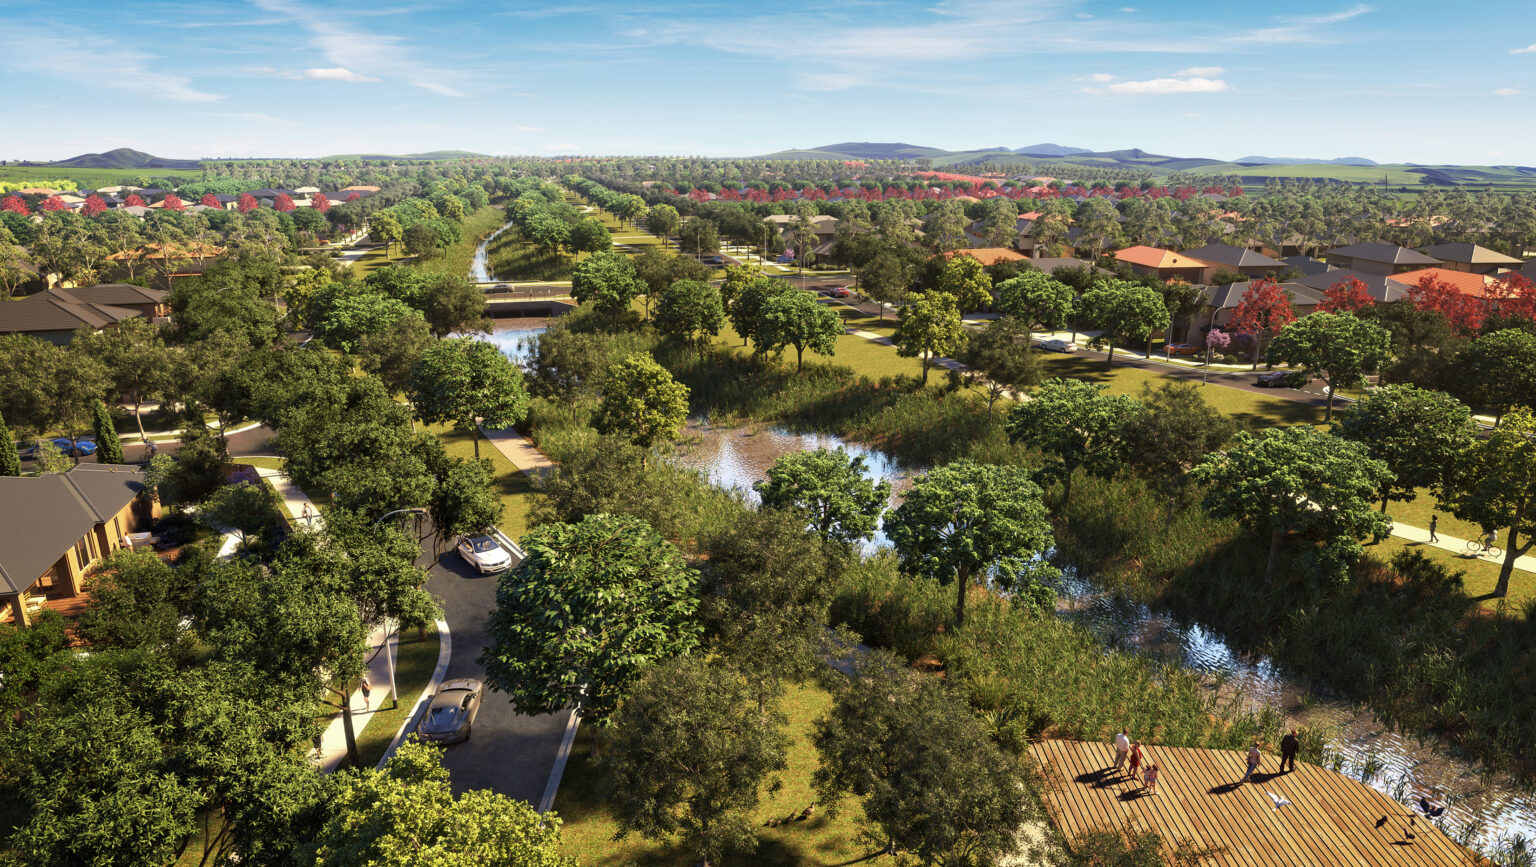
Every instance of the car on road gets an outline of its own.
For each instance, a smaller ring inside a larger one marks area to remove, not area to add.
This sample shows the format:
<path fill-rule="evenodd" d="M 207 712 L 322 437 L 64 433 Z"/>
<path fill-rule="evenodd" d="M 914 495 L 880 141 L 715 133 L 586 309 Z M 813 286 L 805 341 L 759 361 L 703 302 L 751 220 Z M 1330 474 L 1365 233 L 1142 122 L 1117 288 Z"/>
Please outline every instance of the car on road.
<path fill-rule="evenodd" d="M 828 292 L 828 296 L 835 298 L 846 298 L 852 296 L 853 293 L 845 286 L 841 286 L 830 289 Z"/>
<path fill-rule="evenodd" d="M 719 267 L 724 267 L 727 263 L 724 257 L 716 255 L 708 258 L 705 260 L 707 264 Z"/>
<path fill-rule="evenodd" d="M 1269 388 L 1299 388 L 1307 384 L 1309 378 L 1303 373 L 1291 371 L 1271 371 L 1258 376 L 1255 382 L 1255 386 Z"/>
<path fill-rule="evenodd" d="M 86 439 L 80 439 L 73 445 L 68 437 L 57 437 L 47 441 L 60 450 L 64 455 L 72 457 L 84 457 L 94 454 L 97 450 L 97 446 L 93 441 Z M 27 455 L 35 455 L 37 451 L 37 443 L 22 452 Z"/>
<path fill-rule="evenodd" d="M 484 689 L 483 682 L 470 678 L 460 678 L 444 682 L 433 697 L 417 727 L 417 736 L 420 741 L 447 744 L 469 740 L 473 724 L 481 705 Z"/>
<path fill-rule="evenodd" d="M 1040 345 L 1043 349 L 1062 352 L 1073 352 L 1077 351 L 1078 347 L 1076 343 L 1069 340 L 1057 338 L 1053 338 L 1042 341 Z"/>
<path fill-rule="evenodd" d="M 1192 344 L 1182 343 L 1173 343 L 1165 345 L 1164 350 L 1166 355 L 1171 356 L 1195 356 L 1200 353 L 1200 349 Z"/>
<path fill-rule="evenodd" d="M 487 533 L 476 535 L 465 535 L 460 537 L 456 546 L 461 557 L 482 574 L 487 574 L 504 571 L 512 566 L 512 555 L 492 537 Z"/>

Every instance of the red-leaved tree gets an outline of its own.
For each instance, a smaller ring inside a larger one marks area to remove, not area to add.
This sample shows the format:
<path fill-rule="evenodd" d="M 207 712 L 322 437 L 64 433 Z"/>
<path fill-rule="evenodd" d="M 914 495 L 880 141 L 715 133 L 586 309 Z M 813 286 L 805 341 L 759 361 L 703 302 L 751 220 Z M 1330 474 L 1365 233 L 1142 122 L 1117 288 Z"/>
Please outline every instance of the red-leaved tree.
<path fill-rule="evenodd" d="M 327 197 L 320 193 L 315 193 L 311 200 L 311 207 L 318 211 L 324 213 L 330 208 L 331 204 Z"/>
<path fill-rule="evenodd" d="M 1375 299 L 1370 293 L 1364 282 L 1353 277 L 1335 283 L 1326 290 L 1318 306 L 1318 312 L 1332 313 L 1347 312 L 1352 313 L 1375 303 Z"/>
<path fill-rule="evenodd" d="M 1230 330 L 1249 335 L 1253 345 L 1253 366 L 1256 370 L 1263 349 L 1285 326 L 1297 318 L 1290 296 L 1273 277 L 1266 277 L 1251 282 L 1245 291 L 1232 318 L 1226 327 Z"/>
<path fill-rule="evenodd" d="M 162 208 L 169 211 L 185 211 L 186 205 L 180 198 L 173 194 L 167 194 L 162 201 Z"/>
<path fill-rule="evenodd" d="M 212 208 L 221 208 L 222 206 L 218 199 L 217 195 L 210 192 L 203 195 L 200 200 L 201 205 Z"/>
<path fill-rule="evenodd" d="M 145 207 L 146 203 L 142 197 L 135 193 L 130 193 L 124 201 L 125 207 Z"/>
<path fill-rule="evenodd" d="M 281 212 L 289 212 L 295 210 L 295 205 L 291 197 L 284 193 L 278 195 L 274 201 L 274 210 Z"/>
<path fill-rule="evenodd" d="M 1417 309 L 1434 311 L 1443 315 L 1453 328 L 1464 334 L 1474 335 L 1481 329 L 1486 313 L 1486 306 L 1483 299 L 1465 294 L 1448 282 L 1437 278 L 1432 274 L 1424 274 L 1407 292 L 1407 300 Z"/>
<path fill-rule="evenodd" d="M 107 210 L 107 206 L 104 200 L 98 195 L 94 193 L 87 198 L 82 206 L 81 213 L 88 217 L 97 215 Z"/>
<path fill-rule="evenodd" d="M 25 202 L 20 196 L 12 194 L 0 199 L 0 211 L 6 211 L 16 213 L 25 216 L 30 216 L 30 211 Z"/>
<path fill-rule="evenodd" d="M 361 197 L 361 193 L 356 191 L 351 191 L 345 200 L 348 203 L 359 200 Z"/>
<path fill-rule="evenodd" d="M 1511 273 L 1500 278 L 1489 287 L 1488 296 L 1501 314 L 1508 317 L 1517 317 L 1536 321 L 1536 284 L 1519 274 Z"/>
<path fill-rule="evenodd" d="M 237 211 L 243 214 L 248 213 L 258 208 L 260 203 L 249 193 L 242 193 L 237 201 Z"/>
<path fill-rule="evenodd" d="M 68 205 L 57 195 L 50 195 L 41 203 L 41 209 L 46 212 L 55 212 L 68 210 Z"/>

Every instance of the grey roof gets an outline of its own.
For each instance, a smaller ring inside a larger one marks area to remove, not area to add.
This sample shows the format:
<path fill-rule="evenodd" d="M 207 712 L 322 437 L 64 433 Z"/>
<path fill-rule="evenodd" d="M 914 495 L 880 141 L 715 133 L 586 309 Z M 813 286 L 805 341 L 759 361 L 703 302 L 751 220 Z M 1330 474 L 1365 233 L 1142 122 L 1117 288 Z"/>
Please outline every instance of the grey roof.
<path fill-rule="evenodd" d="M 1447 243 L 1421 248 L 1420 252 L 1444 262 L 1514 266 L 1522 265 L 1523 261 L 1482 246 L 1470 243 Z"/>
<path fill-rule="evenodd" d="M 1312 275 L 1336 270 L 1335 266 L 1309 256 L 1298 255 L 1283 258 L 1279 261 L 1288 268 L 1298 271 L 1304 275 Z"/>
<path fill-rule="evenodd" d="M 1245 281 L 1222 286 L 1209 286 L 1201 287 L 1205 297 L 1205 306 L 1221 309 L 1236 308 L 1241 302 L 1243 295 L 1255 281 Z M 1320 302 L 1322 297 L 1320 292 L 1296 282 L 1285 282 L 1278 285 L 1292 296 L 1293 303 L 1305 306 L 1313 306 Z"/>
<path fill-rule="evenodd" d="M 1376 242 L 1354 244 L 1326 251 L 1325 256 L 1337 255 L 1366 261 L 1386 263 L 1397 265 L 1413 265 L 1434 266 L 1440 264 L 1439 260 L 1410 249 L 1392 244 Z"/>
<path fill-rule="evenodd" d="M 142 314 L 137 310 L 84 300 L 71 294 L 75 290 L 49 289 L 4 305 L 5 315 L 0 318 L 0 333 L 17 333 L 71 331 L 83 327 L 98 329 Z"/>
<path fill-rule="evenodd" d="M 7 516 L 0 524 L 0 594 L 12 594 L 27 589 L 61 556 L 97 525 L 125 508 L 144 487 L 144 473 L 139 467 L 107 464 L 80 464 L 65 473 L 30 477 L 0 477 L 0 508 Z"/>
<path fill-rule="evenodd" d="M 1215 264 L 1239 268 L 1270 268 L 1279 269 L 1283 267 L 1281 262 L 1257 252 L 1241 247 L 1224 244 L 1211 244 L 1183 251 L 1183 255 Z"/>
<path fill-rule="evenodd" d="M 168 291 L 121 283 L 104 283 L 88 287 L 54 291 L 73 298 L 82 303 L 103 305 L 156 304 L 163 303 Z"/>
<path fill-rule="evenodd" d="M 1317 292 L 1321 293 L 1335 285 L 1350 279 L 1356 279 L 1363 283 L 1370 294 L 1377 302 L 1386 302 L 1399 300 L 1406 294 L 1407 286 L 1397 281 L 1390 280 L 1384 275 L 1364 273 L 1352 270 L 1333 270 L 1306 275 L 1298 279 L 1297 283 Z"/>

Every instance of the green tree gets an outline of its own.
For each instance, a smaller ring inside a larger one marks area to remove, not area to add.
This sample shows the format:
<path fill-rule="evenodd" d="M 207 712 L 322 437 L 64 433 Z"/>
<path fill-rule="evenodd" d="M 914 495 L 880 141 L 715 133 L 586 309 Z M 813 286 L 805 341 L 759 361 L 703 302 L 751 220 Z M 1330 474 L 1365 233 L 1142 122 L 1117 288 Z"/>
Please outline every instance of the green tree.
<path fill-rule="evenodd" d="M 1237 519 L 1245 526 L 1269 531 L 1270 541 L 1263 582 L 1272 584 L 1283 540 L 1293 532 L 1320 539 L 1324 546 L 1312 555 L 1315 570 L 1328 578 L 1342 574 L 1342 565 L 1364 552 L 1358 540 L 1367 535 L 1386 536 L 1390 531 L 1390 520 L 1372 509 L 1374 496 L 1391 477 L 1386 465 L 1371 457 L 1363 445 L 1338 438 L 1309 426 L 1267 429 L 1256 435 L 1240 431 L 1228 450 L 1210 455 L 1192 471 L 1195 478 L 1207 485 L 1203 507 L 1214 516 Z"/>
<path fill-rule="evenodd" d="M 620 434 L 641 449 L 648 450 L 660 442 L 671 440 L 687 418 L 689 390 L 647 353 L 637 353 L 611 365 L 604 381 L 602 399 L 594 419 L 594 427 L 601 433 Z"/>
<path fill-rule="evenodd" d="M 684 225 L 679 233 L 679 248 L 698 256 L 719 251 L 720 247 L 718 228 L 713 221 L 702 217 L 694 217 Z"/>
<path fill-rule="evenodd" d="M 1109 478 L 1115 474 L 1127 459 L 1129 428 L 1144 410 L 1133 397 L 1106 394 L 1107 385 L 1075 379 L 1053 378 L 1047 380 L 1026 400 L 1013 407 L 1005 424 L 1010 441 L 1041 449 L 1046 459 L 1039 473 L 1042 479 L 1061 482 L 1063 486 L 1061 513 L 1068 514 L 1074 473 L 1081 469 L 1098 477 Z"/>
<path fill-rule="evenodd" d="M 964 346 L 966 337 L 959 309 L 953 296 L 940 292 L 912 293 L 907 304 L 900 309 L 898 326 L 893 337 L 899 355 L 906 357 L 920 357 L 922 364 L 922 383 L 926 386 L 930 367 L 934 358 L 954 354 Z"/>
<path fill-rule="evenodd" d="M 479 532 L 484 528 L 495 526 L 500 523 L 504 510 L 504 503 L 495 491 L 493 467 L 489 461 L 452 459 L 438 480 L 429 509 L 432 525 L 441 537 L 452 538 L 465 533 Z"/>
<path fill-rule="evenodd" d="M 64 454 L 62 450 L 50 440 L 41 440 L 36 443 L 34 454 L 34 463 L 38 474 L 49 474 L 66 472 L 74 466 L 75 461 Z"/>
<path fill-rule="evenodd" d="M 623 835 L 640 833 L 649 839 L 674 836 L 707 865 L 729 854 L 751 853 L 758 843 L 752 812 L 757 808 L 765 782 L 776 789 L 776 773 L 786 768 L 786 717 L 776 710 L 764 712 L 753 702 L 753 688 L 742 674 L 725 665 L 687 656 L 650 667 L 615 717 L 615 728 L 604 763 L 610 800 Z"/>
<path fill-rule="evenodd" d="M 320 867 L 364 867 L 385 863 L 424 867 L 478 867 L 482 865 L 525 865 L 529 867 L 575 867 L 576 860 L 559 852 L 561 819 L 552 813 L 539 814 L 529 803 L 487 790 L 470 790 L 455 798 L 451 790 L 448 772 L 441 765 L 442 747 L 407 740 L 395 751 L 384 771 L 368 770 L 331 776 L 326 798 L 329 817 L 312 841 L 306 841 L 302 854 L 306 861 Z"/>
<path fill-rule="evenodd" d="M 760 353 L 766 351 L 761 334 L 763 326 L 762 314 L 764 306 L 770 298 L 795 291 L 782 281 L 764 277 L 759 277 L 741 286 L 728 312 L 733 327 L 743 339 L 743 346 L 750 339 L 757 341 L 756 351 Z"/>
<path fill-rule="evenodd" d="M 116 398 L 133 404 L 135 419 L 142 441 L 146 439 L 142 421 L 142 403 L 168 395 L 174 382 L 174 369 L 179 355 L 164 343 L 161 328 L 142 317 L 134 317 L 118 323 L 115 327 L 79 334 L 80 349 L 98 360 L 107 371 L 112 391 Z"/>
<path fill-rule="evenodd" d="M 1030 817 L 1020 793 L 1027 788 L 1021 763 L 996 745 L 961 699 L 949 693 L 942 680 L 919 675 L 888 651 L 874 651 L 859 657 L 852 677 L 838 681 L 833 709 L 817 721 L 813 738 L 822 761 L 813 778 L 819 802 L 834 805 L 845 793 L 861 798 L 864 814 L 883 832 L 889 851 L 910 853 L 925 864 L 962 865 L 995 863 L 1016 851 L 1018 829 Z"/>
<path fill-rule="evenodd" d="M 849 454 L 841 447 L 833 451 L 824 448 L 781 456 L 767 472 L 767 478 L 753 485 L 765 509 L 785 509 L 799 515 L 821 539 L 848 545 L 872 538 L 890 497 L 891 485 L 885 481 L 877 483 L 867 477 L 868 468 L 863 456 Z"/>
<path fill-rule="evenodd" d="M 966 225 L 967 221 L 959 202 L 945 200 L 928 220 L 925 232 L 925 239 L 932 248 L 941 253 L 962 248 L 967 245 Z"/>
<path fill-rule="evenodd" d="M 1329 388 L 1325 422 L 1331 423 L 1335 393 L 1338 389 L 1358 386 L 1364 383 L 1366 373 L 1378 369 L 1391 358 L 1390 334 L 1386 329 L 1346 313 L 1312 313 L 1286 325 L 1270 345 L 1269 358 L 1300 368 L 1309 376 L 1320 377 Z"/>
<path fill-rule="evenodd" d="M 97 447 L 96 455 L 98 463 L 115 464 L 125 463 L 122 447 L 105 404 L 98 399 L 93 406 L 93 431 Z"/>
<path fill-rule="evenodd" d="M 985 241 L 989 246 L 1008 248 L 1014 248 L 1018 239 L 1018 211 L 1014 201 L 1003 196 L 997 196 L 987 201 L 981 227 Z"/>
<path fill-rule="evenodd" d="M 356 344 L 356 355 L 363 370 L 381 380 L 392 393 L 408 393 L 415 366 L 433 342 L 431 327 L 419 316 L 405 315 L 380 331 L 362 336 Z"/>
<path fill-rule="evenodd" d="M 797 372 L 803 369 L 803 352 L 808 349 L 819 355 L 832 356 L 835 352 L 837 338 L 846 332 L 843 321 L 837 313 L 806 292 L 792 290 L 774 294 L 765 299 L 761 305 L 756 339 L 760 350 L 770 352 L 792 345 L 797 351 Z"/>
<path fill-rule="evenodd" d="M 913 266 L 897 251 L 888 249 L 877 253 L 860 272 L 861 286 L 870 296 L 880 303 L 879 317 L 883 320 L 886 305 L 901 306 L 905 301 L 914 279 Z"/>
<path fill-rule="evenodd" d="M 646 218 L 647 230 L 661 238 L 665 247 L 669 236 L 676 231 L 681 223 L 681 218 L 678 212 L 673 206 L 665 204 L 658 204 L 650 209 Z"/>
<path fill-rule="evenodd" d="M 145 647 L 163 651 L 175 647 L 182 639 L 185 631 L 180 623 L 190 609 L 192 590 L 185 578 L 152 551 L 120 549 L 112 553 L 93 575 L 89 588 L 90 605 L 82 611 L 78 620 L 77 634 L 95 648 L 116 647 Z"/>
<path fill-rule="evenodd" d="M 699 645 L 698 574 L 688 567 L 681 554 L 644 521 L 630 516 L 594 514 L 576 523 L 551 523 L 532 530 L 519 541 L 527 555 L 517 568 L 498 580 L 497 605 L 486 626 L 492 642 L 480 657 L 489 685 L 506 694 L 522 714 L 552 713 L 574 704 L 579 715 L 592 726 L 604 726 L 645 669 L 656 662 L 688 653 Z"/>
<path fill-rule="evenodd" d="M 1147 383 L 1143 384 L 1140 396 L 1142 410 L 1131 417 L 1124 432 L 1128 461 L 1154 483 L 1173 490 L 1183 490 L 1189 471 L 1208 454 L 1223 447 L 1239 427 L 1235 421 L 1206 402 L 1198 385 L 1186 381 L 1166 382 L 1155 390 Z"/>
<path fill-rule="evenodd" d="M 572 227 L 570 235 L 570 245 L 574 252 L 597 253 L 612 250 L 612 237 L 606 226 L 599 220 L 589 217 L 579 221 Z"/>
<path fill-rule="evenodd" d="M 480 426 L 502 429 L 514 426 L 526 416 L 529 400 L 520 369 L 492 344 L 468 337 L 441 340 L 427 349 L 416 366 L 412 377 L 411 396 L 418 415 L 425 423 L 453 422 L 456 430 L 471 433 L 477 460 Z"/>
<path fill-rule="evenodd" d="M 615 322 L 627 311 L 634 299 L 647 288 L 636 268 L 629 258 L 619 253 L 599 252 L 578 263 L 572 273 L 572 297 L 582 304 L 589 304 Z"/>
<path fill-rule="evenodd" d="M 1073 313 L 1075 293 L 1071 287 L 1041 272 L 1029 271 L 1007 280 L 997 286 L 998 308 L 1017 321 L 1024 329 L 1025 345 L 1030 346 L 1034 330 L 1054 331 L 1065 327 Z"/>
<path fill-rule="evenodd" d="M 217 532 L 228 529 L 238 534 L 240 548 L 249 549 L 252 537 L 267 537 L 277 532 L 282 522 L 275 496 L 267 485 L 242 482 L 220 486 L 199 507 L 197 515 L 200 523 Z"/>
<path fill-rule="evenodd" d="M 695 347 L 702 353 L 724 325 L 726 320 L 720 291 L 708 283 L 691 280 L 680 280 L 665 290 L 659 300 L 653 323 L 666 339 L 683 347 Z"/>
<path fill-rule="evenodd" d="M 426 280 L 416 301 L 410 303 L 419 310 L 435 336 L 442 338 L 451 334 L 471 331 L 488 332 L 492 324 L 486 315 L 484 292 L 461 275 L 436 274 Z"/>
<path fill-rule="evenodd" d="M 1368 394 L 1344 410 L 1336 428 L 1337 435 L 1363 444 L 1372 456 L 1385 464 L 1394 476 L 1376 494 L 1384 513 L 1390 500 L 1407 502 L 1414 500 L 1418 488 L 1442 489 L 1454 470 L 1459 459 L 1473 444 L 1478 429 L 1468 407 L 1448 394 L 1422 389 L 1410 384 L 1385 385 Z"/>
<path fill-rule="evenodd" d="M 1102 334 L 1094 339 L 1094 345 L 1108 345 L 1107 363 L 1111 365 L 1116 340 L 1143 342 L 1152 332 L 1167 329 L 1172 321 L 1159 292 L 1153 288 L 1123 280 L 1108 280 L 1096 284 L 1080 296 L 1080 309 L 1085 319 Z"/>
<path fill-rule="evenodd" d="M 384 244 L 387 257 L 391 246 L 402 241 L 404 236 L 401 224 L 390 214 L 378 214 L 369 219 L 368 223 L 369 233 L 374 240 Z"/>
<path fill-rule="evenodd" d="M 0 476 L 20 476 L 20 460 L 15 441 L 9 428 L 4 421 L 3 416 L 0 416 Z"/>
<path fill-rule="evenodd" d="M 1017 393 L 1040 382 L 1041 376 L 1039 363 L 1033 353 L 1029 352 L 1027 338 L 1023 341 L 1016 320 L 1009 316 L 993 321 L 983 331 L 970 335 L 958 359 L 966 368 L 962 375 L 967 384 L 981 393 L 987 401 L 988 420 L 992 420 L 994 405 L 998 399 L 1010 393 Z"/>
<path fill-rule="evenodd" d="M 1452 366 L 1455 389 L 1469 404 L 1493 411 L 1496 425 L 1501 424 L 1503 415 L 1517 406 L 1536 410 L 1536 335 L 1522 329 L 1505 329 L 1482 336 L 1458 353 Z"/>
<path fill-rule="evenodd" d="M 956 254 L 948 259 L 938 274 L 937 289 L 954 297 L 962 314 L 974 311 L 992 303 L 992 279 L 985 271 L 980 261 L 967 254 Z"/>
<path fill-rule="evenodd" d="M 1506 528 L 1506 555 L 1492 596 L 1501 598 L 1507 595 L 1515 560 L 1529 551 L 1536 540 L 1536 440 L 1536 416 L 1522 408 L 1511 411 L 1487 439 L 1475 443 L 1464 455 L 1446 483 L 1441 503 L 1458 517 L 1478 524 L 1485 529 Z"/>
<path fill-rule="evenodd" d="M 974 580 L 996 581 L 1001 587 L 1013 591 L 1022 603 L 1048 607 L 1053 595 L 1040 581 L 1054 576 L 1054 571 L 1039 558 L 1054 542 L 1039 488 L 1022 468 L 984 464 L 963 460 L 935 469 L 914 480 L 901 505 L 886 514 L 884 525 L 905 573 L 957 585 L 955 628 L 963 627 L 966 596 Z"/>
<path fill-rule="evenodd" d="M 679 280 L 689 280 L 708 281 L 710 276 L 709 269 L 693 258 L 654 247 L 647 247 L 631 261 L 645 288 L 646 301 L 645 314 L 649 316 L 651 302 L 660 296 L 666 289 Z"/>
<path fill-rule="evenodd" d="M 338 299 L 318 322 L 313 323 L 314 336 L 328 346 L 350 353 L 366 335 L 382 332 L 404 316 L 420 317 L 420 313 L 403 302 L 380 294 L 365 293 Z"/>

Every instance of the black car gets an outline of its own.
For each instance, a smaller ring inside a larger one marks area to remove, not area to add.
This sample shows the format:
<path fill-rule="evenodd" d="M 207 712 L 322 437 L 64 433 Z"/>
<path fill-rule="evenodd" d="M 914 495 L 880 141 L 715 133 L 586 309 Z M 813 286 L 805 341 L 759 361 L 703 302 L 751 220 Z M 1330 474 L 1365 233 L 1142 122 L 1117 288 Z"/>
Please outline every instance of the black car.
<path fill-rule="evenodd" d="M 1255 386 L 1269 388 L 1299 388 L 1307 384 L 1309 377 L 1303 373 L 1291 371 L 1272 371 L 1259 375 L 1255 382 Z"/>
<path fill-rule="evenodd" d="M 419 740 L 446 744 L 469 740 L 474 720 L 478 713 L 484 689 L 480 681 L 468 678 L 461 678 L 443 682 L 416 728 Z"/>

